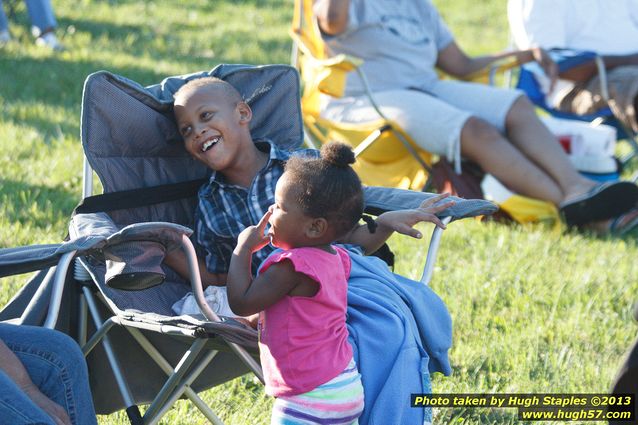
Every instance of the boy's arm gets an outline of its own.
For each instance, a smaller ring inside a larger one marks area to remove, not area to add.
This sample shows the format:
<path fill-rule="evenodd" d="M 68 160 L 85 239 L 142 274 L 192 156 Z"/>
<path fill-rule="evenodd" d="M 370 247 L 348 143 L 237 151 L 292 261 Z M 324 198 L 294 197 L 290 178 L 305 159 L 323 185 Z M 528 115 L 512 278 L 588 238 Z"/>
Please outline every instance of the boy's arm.
<path fill-rule="evenodd" d="M 438 205 L 433 205 L 448 197 L 449 193 L 445 193 L 438 196 L 430 198 L 422 203 L 419 208 L 386 212 L 382 214 L 375 220 L 376 224 L 376 228 L 374 232 L 370 232 L 367 225 L 362 225 L 357 227 L 341 241 L 347 243 L 358 245 L 364 248 L 365 254 L 370 254 L 380 248 L 383 244 L 395 231 L 410 236 L 417 238 L 423 237 L 419 231 L 412 227 L 420 222 L 431 222 L 445 230 L 445 226 L 436 215 L 438 213 L 454 205 L 454 201 L 450 201 L 444 202 Z"/>
<path fill-rule="evenodd" d="M 181 250 L 177 249 L 165 254 L 164 262 L 176 272 L 185 280 L 190 281 L 190 273 L 188 263 L 185 255 Z M 211 286 L 223 286 L 226 282 L 226 274 L 222 274 L 212 273 L 207 270 L 205 263 L 199 256 L 198 259 L 199 271 L 204 287 Z"/>

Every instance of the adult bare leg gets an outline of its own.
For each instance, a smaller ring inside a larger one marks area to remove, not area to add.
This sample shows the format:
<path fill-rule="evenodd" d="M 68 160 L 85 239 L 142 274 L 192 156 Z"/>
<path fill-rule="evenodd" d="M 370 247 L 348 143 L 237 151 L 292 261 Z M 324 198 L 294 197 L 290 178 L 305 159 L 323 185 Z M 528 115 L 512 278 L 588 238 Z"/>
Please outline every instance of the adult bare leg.
<path fill-rule="evenodd" d="M 512 144 L 527 158 L 553 179 L 560 188 L 563 196 L 559 203 L 579 196 L 589 191 L 596 183 L 580 174 L 573 166 L 552 133 L 547 128 L 538 118 L 530 101 L 522 95 L 512 106 L 506 118 L 506 129 L 508 137 Z"/>
<path fill-rule="evenodd" d="M 500 134 L 498 130 L 486 122 L 476 117 L 471 117 L 466 122 L 461 131 L 461 152 L 462 156 L 477 163 L 487 172 L 493 175 L 513 191 L 533 198 L 545 200 L 557 205 L 564 199 L 563 189 L 551 176 L 527 157 Z"/>

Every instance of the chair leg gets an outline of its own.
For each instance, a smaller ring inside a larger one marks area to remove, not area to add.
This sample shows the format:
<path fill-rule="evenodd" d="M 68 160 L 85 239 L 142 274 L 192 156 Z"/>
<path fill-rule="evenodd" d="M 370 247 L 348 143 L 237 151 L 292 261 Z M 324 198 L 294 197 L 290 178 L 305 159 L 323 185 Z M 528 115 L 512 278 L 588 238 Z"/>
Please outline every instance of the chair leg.
<path fill-rule="evenodd" d="M 86 343 L 87 339 L 88 327 L 88 308 L 86 300 L 83 294 L 81 292 L 79 295 L 79 305 L 78 309 L 79 311 L 78 328 L 78 332 L 77 339 L 78 343 L 82 348 Z"/>
<path fill-rule="evenodd" d="M 240 359 L 256 376 L 260 380 L 262 384 L 265 384 L 264 376 L 263 375 L 263 371 L 260 364 L 248 353 L 246 349 L 238 344 L 226 341 L 228 345 Z"/>
<path fill-rule="evenodd" d="M 160 410 L 170 395 L 179 384 L 182 379 L 189 370 L 197 357 L 205 346 L 207 340 L 201 339 L 196 339 L 188 350 L 184 355 L 175 368 L 173 373 L 166 382 L 148 409 L 145 413 L 144 417 L 145 423 L 150 418 L 154 418 Z"/>
<path fill-rule="evenodd" d="M 102 323 L 97 330 L 87 342 L 80 347 L 82 347 L 82 351 L 85 357 L 92 351 L 114 325 L 115 323 L 111 317 L 106 322 Z"/>
<path fill-rule="evenodd" d="M 190 372 L 189 377 L 193 375 L 183 391 L 186 395 L 201 412 L 215 425 L 223 425 L 223 423 L 203 400 L 197 394 L 190 386 L 191 383 L 212 360 L 218 351 L 212 351 L 206 354 L 207 357 L 196 367 L 198 371 L 195 375 L 195 370 Z M 138 329 L 127 327 L 127 329 L 140 345 L 166 374 L 169 377 L 173 371 L 172 366 Z M 167 402 L 157 415 L 158 419 L 162 417 L 174 402 L 169 403 Z M 181 395 L 181 391 L 180 393 L 175 399 Z M 206 362 L 209 355 L 210 357 Z"/>
<path fill-rule="evenodd" d="M 113 350 L 105 330 L 102 336 L 102 344 L 115 379 L 122 398 L 125 404 L 127 414 L 132 425 L 142 425 L 142 418 L 138 407 L 134 401 L 127 383 L 122 372 L 119 362 Z M 98 331 L 105 326 L 113 326 L 104 323 L 101 317 L 93 294 L 88 286 L 82 288 L 90 313 Z"/>
<path fill-rule="evenodd" d="M 189 391 L 194 392 L 190 387 L 190 386 L 211 362 L 217 353 L 217 351 L 211 351 L 206 353 L 199 363 L 190 371 L 186 377 L 182 379 L 178 385 L 163 405 L 154 418 L 147 423 L 150 425 L 155 425 L 173 405 L 184 392 Z M 224 425 L 221 420 L 207 404 L 196 395 L 196 400 L 191 399 L 195 405 L 210 422 L 215 425 Z"/>

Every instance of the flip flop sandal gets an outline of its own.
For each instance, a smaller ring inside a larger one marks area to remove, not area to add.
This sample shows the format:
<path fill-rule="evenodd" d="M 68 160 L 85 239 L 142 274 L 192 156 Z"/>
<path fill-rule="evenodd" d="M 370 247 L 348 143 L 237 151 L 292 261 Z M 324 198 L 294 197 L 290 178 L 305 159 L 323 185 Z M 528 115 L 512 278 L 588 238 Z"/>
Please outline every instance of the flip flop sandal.
<path fill-rule="evenodd" d="M 623 181 L 619 182 L 608 182 L 597 185 L 586 194 L 576 199 L 574 199 L 560 205 L 560 211 L 565 221 L 568 226 L 578 226 L 592 222 L 605 220 L 616 217 L 629 211 L 638 205 L 638 186 L 630 182 Z"/>
<path fill-rule="evenodd" d="M 638 209 L 634 209 L 619 216 L 612 221 L 609 226 L 609 234 L 616 236 L 621 236 L 626 234 L 638 226 Z"/>

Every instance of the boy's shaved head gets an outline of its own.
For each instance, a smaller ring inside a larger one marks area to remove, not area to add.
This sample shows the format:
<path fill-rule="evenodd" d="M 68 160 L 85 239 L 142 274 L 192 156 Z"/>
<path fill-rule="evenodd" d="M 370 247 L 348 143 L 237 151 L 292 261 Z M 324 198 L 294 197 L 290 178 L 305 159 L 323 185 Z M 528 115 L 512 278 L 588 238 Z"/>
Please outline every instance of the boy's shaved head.
<path fill-rule="evenodd" d="M 214 77 L 202 77 L 189 81 L 177 90 L 173 97 L 176 104 L 181 104 L 182 100 L 201 88 L 209 88 L 217 90 L 227 99 L 233 103 L 237 104 L 238 103 L 243 102 L 243 98 L 236 88 L 229 83 L 221 79 Z"/>

